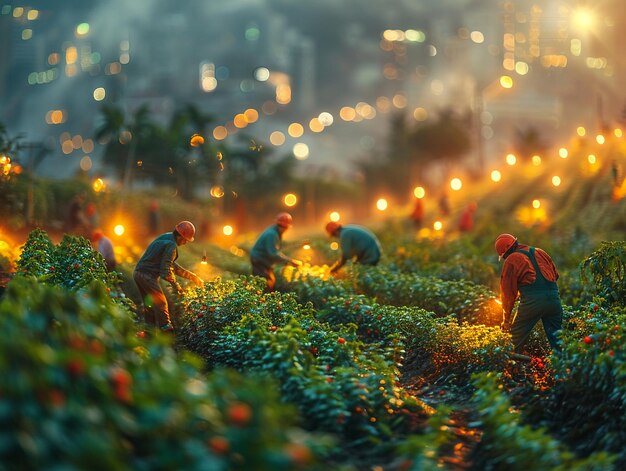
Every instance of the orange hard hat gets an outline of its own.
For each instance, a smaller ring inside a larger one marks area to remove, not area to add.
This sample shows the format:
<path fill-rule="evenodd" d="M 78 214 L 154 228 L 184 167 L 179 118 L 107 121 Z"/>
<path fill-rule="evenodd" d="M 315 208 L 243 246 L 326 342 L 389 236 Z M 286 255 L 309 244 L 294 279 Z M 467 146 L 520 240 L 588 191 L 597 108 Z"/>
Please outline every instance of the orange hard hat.
<path fill-rule="evenodd" d="M 92 237 L 91 237 L 93 241 L 99 241 L 103 236 L 103 231 L 100 229 L 95 229 L 92 233 Z"/>
<path fill-rule="evenodd" d="M 194 224 L 189 221 L 181 221 L 176 225 L 175 229 L 183 238 L 189 242 L 194 241 L 194 236 L 196 230 Z"/>
<path fill-rule="evenodd" d="M 343 226 L 339 223 L 334 221 L 331 221 L 326 224 L 325 229 L 327 233 L 331 236 L 332 236 Z"/>
<path fill-rule="evenodd" d="M 278 213 L 275 219 L 276 224 L 277 224 L 282 227 L 288 227 L 292 225 L 292 217 L 289 213 L 285 212 Z"/>
<path fill-rule="evenodd" d="M 498 236 L 495 241 L 495 249 L 499 256 L 500 261 L 505 253 L 514 245 L 518 238 L 510 234 L 504 233 Z"/>

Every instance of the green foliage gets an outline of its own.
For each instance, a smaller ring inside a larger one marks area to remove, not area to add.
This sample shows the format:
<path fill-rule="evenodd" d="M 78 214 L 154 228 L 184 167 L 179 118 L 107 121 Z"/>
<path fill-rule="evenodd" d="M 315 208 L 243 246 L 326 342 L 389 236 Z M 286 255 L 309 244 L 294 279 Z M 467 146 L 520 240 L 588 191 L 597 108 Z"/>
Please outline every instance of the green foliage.
<path fill-rule="evenodd" d="M 621 241 L 605 242 L 600 243 L 600 248 L 593 253 L 581 263 L 581 272 L 583 277 L 591 277 L 595 285 L 598 295 L 604 298 L 608 302 L 612 304 L 623 305 L 626 303 L 626 241 Z"/>
<path fill-rule="evenodd" d="M 512 410 L 510 401 L 498 386 L 496 374 L 482 374 L 475 377 L 476 392 L 473 399 L 478 410 L 480 423 L 483 433 L 476 455 L 476 469 L 523 471 L 531 469 L 540 471 L 601 470 L 612 470 L 615 458 L 603 452 L 596 453 L 584 459 L 578 459 L 557 440 L 552 437 L 543 429 L 537 429 L 521 424 L 519 414 Z"/>
<path fill-rule="evenodd" d="M 314 458 L 323 443 L 294 428 L 293 413 L 289 408 L 278 404 L 273 385 L 265 379 L 244 378 L 231 372 L 215 372 L 205 379 L 198 369 L 199 361 L 187 355 L 178 356 L 163 336 L 147 341 L 137 337 L 135 325 L 127 311 L 112 301 L 101 284 L 93 283 L 80 294 L 38 283 L 29 279 L 17 279 L 11 282 L 0 305 L 0 328 L 6 336 L 0 346 L 0 457 L 4 469 L 262 469 L 266 470 L 314 467 Z"/>
<path fill-rule="evenodd" d="M 619 454 L 620 464 L 626 463 L 626 453 L 623 448 L 626 441 L 626 420 L 622 412 L 626 407 L 626 338 L 624 334 L 626 323 L 626 307 L 601 307 L 596 303 L 591 303 L 583 309 L 575 312 L 568 318 L 561 336 L 563 347 L 563 353 L 552 357 L 555 383 L 543 405 L 550 412 L 546 414 L 551 427 L 580 453 L 588 454 L 596 450 L 603 450 Z"/>
<path fill-rule="evenodd" d="M 375 298 L 379 303 L 400 306 L 416 306 L 433 312 L 439 316 L 455 315 L 459 322 L 466 322 L 474 324 L 499 325 L 502 311 L 501 306 L 497 303 L 495 294 L 486 288 L 466 280 L 462 281 L 447 281 L 428 276 L 424 277 L 415 274 L 394 272 L 384 267 L 355 267 L 352 279 L 357 291 Z"/>
<path fill-rule="evenodd" d="M 401 361 L 403 350 L 393 339 L 386 347 L 378 343 L 368 345 L 359 341 L 355 325 L 335 324 L 331 326 L 317 319 L 311 304 L 299 305 L 292 294 L 266 293 L 261 290 L 263 280 L 251 278 L 237 281 L 206 283 L 204 287 L 187 296 L 178 336 L 181 345 L 201 355 L 211 367 L 226 366 L 240 370 L 268 375 L 280 383 L 282 399 L 296 405 L 311 429 L 338 432 L 352 446 L 365 442 L 379 443 L 402 425 L 402 417 L 395 417 L 401 407 L 419 407 L 395 387 L 398 377 L 397 364 Z"/>
<path fill-rule="evenodd" d="M 54 245 L 44 230 L 40 229 L 36 229 L 31 231 L 24 246 L 17 264 L 18 273 L 25 275 L 39 277 L 43 276 L 49 278 L 53 275 L 54 253 Z"/>

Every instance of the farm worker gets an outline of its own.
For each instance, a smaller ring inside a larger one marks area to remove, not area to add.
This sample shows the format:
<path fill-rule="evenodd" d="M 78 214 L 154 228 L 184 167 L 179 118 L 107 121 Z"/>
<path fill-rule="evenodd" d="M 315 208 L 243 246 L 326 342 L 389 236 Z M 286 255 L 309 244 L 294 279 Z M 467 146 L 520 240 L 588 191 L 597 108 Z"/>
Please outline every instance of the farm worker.
<path fill-rule="evenodd" d="M 190 221 L 181 221 L 175 227 L 173 231 L 162 234 L 152 241 L 138 262 L 133 274 L 133 278 L 139 289 L 145 308 L 144 313 L 146 326 L 155 326 L 166 332 L 173 331 L 166 297 L 159 283 L 161 277 L 170 284 L 177 294 L 182 294 L 183 290 L 176 280 L 175 275 L 189 279 L 198 286 L 202 286 L 203 280 L 194 273 L 183 268 L 176 263 L 178 256 L 178 246 L 194 241 L 195 227 Z"/>
<path fill-rule="evenodd" d="M 458 222 L 458 228 L 460 232 L 471 232 L 474 224 L 473 217 L 477 207 L 477 203 L 471 201 L 461 215 Z"/>
<path fill-rule="evenodd" d="M 418 197 L 415 201 L 414 208 L 409 217 L 413 222 L 416 229 L 421 229 L 424 216 L 424 209 L 422 199 Z"/>
<path fill-rule="evenodd" d="M 556 334 L 562 327 L 562 315 L 563 311 L 556 281 L 559 275 L 555 266 L 549 255 L 541 249 L 519 243 L 513 235 L 504 233 L 498 236 L 495 241 L 495 248 L 500 260 L 504 260 L 500 281 L 503 310 L 503 321 L 501 327 L 503 331 L 511 333 L 515 351 L 519 354 L 521 348 L 527 340 L 535 324 L 541 320 L 549 342 L 553 350 L 560 350 Z M 519 292 L 520 302 L 516 316 L 512 319 L 512 311 Z"/>
<path fill-rule="evenodd" d="M 380 259 L 382 251 L 380 243 L 376 236 L 367 228 L 354 224 L 343 225 L 337 222 L 331 221 L 326 224 L 325 229 L 329 236 L 339 238 L 339 243 L 341 251 L 341 256 L 330 268 L 331 273 L 335 273 L 345 264 L 347 260 L 354 260 L 358 263 L 366 265 L 377 265 Z"/>
<path fill-rule="evenodd" d="M 97 229 L 92 232 L 91 240 L 94 247 L 102 256 L 104 260 L 106 265 L 107 271 L 111 271 L 115 269 L 116 265 L 116 261 L 112 241 L 108 237 L 104 236 L 102 229 Z"/>
<path fill-rule="evenodd" d="M 267 291 L 273 291 L 276 282 L 276 278 L 273 268 L 274 264 L 279 263 L 288 264 L 294 266 L 302 265 L 301 261 L 288 257 L 281 252 L 282 240 L 282 236 L 287 229 L 292 226 L 292 216 L 286 212 L 280 212 L 275 219 L 275 223 L 265 229 L 256 241 L 250 253 L 250 257 L 253 275 L 267 278 Z"/>

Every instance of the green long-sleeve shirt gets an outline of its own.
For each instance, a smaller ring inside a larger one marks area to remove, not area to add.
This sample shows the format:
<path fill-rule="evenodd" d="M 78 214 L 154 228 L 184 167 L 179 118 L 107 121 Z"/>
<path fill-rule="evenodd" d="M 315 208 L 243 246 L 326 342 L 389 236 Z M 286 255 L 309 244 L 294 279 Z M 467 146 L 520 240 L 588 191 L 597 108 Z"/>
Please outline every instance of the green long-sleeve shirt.
<path fill-rule="evenodd" d="M 354 259 L 359 263 L 367 265 L 376 265 L 380 259 L 382 251 L 380 243 L 375 235 L 368 229 L 364 227 L 352 224 L 342 226 L 339 230 L 339 244 L 342 253 L 340 259 L 335 263 L 331 269 L 335 271 L 342 267 L 348 260 Z"/>
<path fill-rule="evenodd" d="M 280 251 L 282 242 L 282 237 L 278 229 L 278 225 L 274 224 L 265 229 L 261 234 L 255 243 L 250 253 L 251 260 L 257 263 L 270 267 L 276 263 L 287 263 L 292 260 Z"/>
<path fill-rule="evenodd" d="M 169 283 L 177 283 L 174 274 L 191 280 L 191 273 L 183 268 L 175 262 L 178 257 L 178 253 L 177 246 L 173 232 L 168 232 L 159 236 L 149 245 L 137 264 L 134 270 L 153 275 L 156 277 L 160 276 Z"/>

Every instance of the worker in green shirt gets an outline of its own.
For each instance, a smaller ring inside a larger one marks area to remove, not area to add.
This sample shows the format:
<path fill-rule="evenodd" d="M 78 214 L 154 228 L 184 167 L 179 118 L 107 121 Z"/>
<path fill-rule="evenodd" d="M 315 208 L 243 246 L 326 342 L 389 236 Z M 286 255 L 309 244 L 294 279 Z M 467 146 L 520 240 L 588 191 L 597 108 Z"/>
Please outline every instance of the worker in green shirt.
<path fill-rule="evenodd" d="M 145 322 L 148 327 L 155 327 L 165 332 L 173 331 L 173 326 L 171 322 L 167 300 L 159 282 L 161 278 L 169 283 L 178 294 L 182 294 L 183 290 L 176 280 L 175 275 L 191 280 L 198 286 L 202 286 L 203 280 L 192 272 L 185 269 L 176 263 L 178 256 L 178 246 L 194 241 L 195 227 L 189 220 L 178 223 L 172 232 L 165 233 L 157 237 L 147 248 L 135 267 L 133 278 L 140 292 L 145 308 L 144 312 Z"/>
<path fill-rule="evenodd" d="M 272 267 L 277 263 L 289 264 L 297 267 L 303 263 L 298 260 L 289 258 L 281 252 L 282 240 L 282 236 L 287 229 L 292 226 L 292 217 L 289 213 L 281 212 L 275 217 L 275 223 L 265 229 L 261 234 L 255 243 L 251 251 L 250 256 L 252 267 L 252 275 L 267 278 L 267 291 L 273 291 L 276 281 L 276 277 Z"/>
<path fill-rule="evenodd" d="M 340 269 L 348 260 L 353 260 L 357 263 L 368 265 L 377 265 L 381 257 L 382 251 L 380 243 L 376 236 L 368 229 L 359 225 L 351 224 L 343 225 L 337 222 L 331 221 L 326 224 L 326 231 L 330 237 L 335 237 L 339 238 L 339 244 L 341 251 L 341 257 L 331 267 L 330 272 L 334 273 Z"/>

